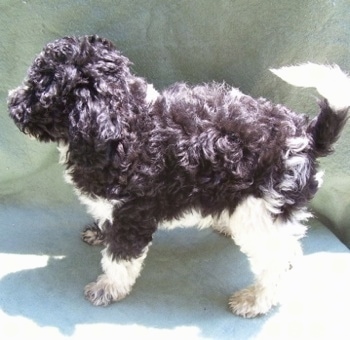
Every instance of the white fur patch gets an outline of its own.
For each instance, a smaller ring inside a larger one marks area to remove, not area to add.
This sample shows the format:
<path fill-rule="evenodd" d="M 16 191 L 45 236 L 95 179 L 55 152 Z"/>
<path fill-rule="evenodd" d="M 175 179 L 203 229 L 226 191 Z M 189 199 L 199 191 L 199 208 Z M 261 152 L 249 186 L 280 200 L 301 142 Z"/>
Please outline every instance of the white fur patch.
<path fill-rule="evenodd" d="M 90 215 L 98 222 L 103 222 L 108 219 L 109 223 L 113 221 L 113 210 L 115 206 L 121 206 L 122 202 L 115 200 L 111 201 L 100 197 L 92 197 L 79 193 L 79 191 L 75 189 L 78 194 L 78 198 L 83 204 L 87 206 L 87 210 Z"/>
<path fill-rule="evenodd" d="M 231 96 L 235 99 L 238 99 L 242 97 L 243 96 L 245 96 L 240 90 L 236 88 L 232 88 L 230 92 Z"/>
<path fill-rule="evenodd" d="M 102 252 L 102 260 L 101 262 L 104 273 L 98 277 L 97 281 L 89 284 L 84 288 L 85 296 L 95 305 L 107 305 L 113 301 L 117 301 L 122 299 L 130 293 L 134 284 L 142 269 L 143 263 L 148 251 L 148 246 L 139 258 L 128 260 L 114 260 L 108 253 L 106 248 Z"/>
<path fill-rule="evenodd" d="M 322 186 L 323 182 L 324 171 L 318 171 L 315 176 L 315 180 L 316 180 L 318 184 L 318 188 L 320 188 Z"/>
<path fill-rule="evenodd" d="M 160 93 L 156 90 L 155 90 L 153 85 L 152 84 L 148 84 L 147 86 L 147 90 L 146 99 L 145 99 L 147 103 L 151 104 L 158 98 L 159 94 Z"/>
<path fill-rule="evenodd" d="M 59 152 L 59 164 L 65 164 L 67 161 L 67 156 L 69 145 L 70 144 L 66 144 L 61 142 L 59 144 L 58 142 L 57 148 Z"/>
<path fill-rule="evenodd" d="M 173 229 L 179 227 L 185 228 L 190 227 L 196 227 L 200 229 L 207 228 L 213 225 L 213 220 L 212 216 L 208 216 L 204 217 L 201 214 L 201 213 L 196 210 L 192 209 L 186 213 L 180 218 L 167 221 L 164 221 L 159 224 L 159 227 L 165 229 Z"/>
<path fill-rule="evenodd" d="M 304 87 L 311 87 L 316 88 L 319 93 L 325 98 L 327 99 L 331 107 L 335 110 L 347 109 L 350 105 L 350 77 L 336 65 L 323 65 L 311 63 L 307 63 L 296 66 L 283 67 L 279 69 L 271 69 L 269 70 L 285 81 L 295 86 Z"/>

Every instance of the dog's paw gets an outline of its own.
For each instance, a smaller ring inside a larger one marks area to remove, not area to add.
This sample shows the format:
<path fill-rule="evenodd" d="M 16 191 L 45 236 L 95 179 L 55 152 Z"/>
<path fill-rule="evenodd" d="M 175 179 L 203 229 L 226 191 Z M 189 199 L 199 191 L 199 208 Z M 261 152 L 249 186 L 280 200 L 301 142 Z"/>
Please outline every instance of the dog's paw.
<path fill-rule="evenodd" d="M 95 222 L 93 225 L 89 225 L 85 227 L 81 234 L 81 239 L 86 243 L 93 246 L 100 245 L 104 244 L 104 235 L 102 231 L 99 228 Z"/>
<path fill-rule="evenodd" d="M 99 276 L 96 282 L 92 282 L 85 287 L 84 292 L 85 297 L 95 306 L 106 306 L 113 302 L 118 301 L 124 298 L 130 292 L 125 289 L 120 289 L 117 283 L 113 282 L 104 274 Z"/>
<path fill-rule="evenodd" d="M 239 291 L 232 295 L 229 301 L 229 306 L 232 312 L 237 315 L 241 316 L 245 318 L 252 318 L 261 315 L 266 314 L 270 310 L 272 306 L 276 305 L 277 303 L 275 296 L 272 292 L 268 293 L 261 286 L 257 285 L 253 285 Z"/>
<path fill-rule="evenodd" d="M 232 233 L 226 226 L 218 225 L 220 224 L 217 224 L 213 225 L 213 228 L 216 232 L 225 237 L 229 237 L 228 238 L 232 237 Z"/>

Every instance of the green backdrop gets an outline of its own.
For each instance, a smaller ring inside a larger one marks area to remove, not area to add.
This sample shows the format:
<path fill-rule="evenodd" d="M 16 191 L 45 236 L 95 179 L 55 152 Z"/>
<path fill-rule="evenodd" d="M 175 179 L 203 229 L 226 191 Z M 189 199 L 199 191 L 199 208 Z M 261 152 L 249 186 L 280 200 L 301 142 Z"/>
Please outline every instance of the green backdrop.
<path fill-rule="evenodd" d="M 277 0 L 273 1 L 253 0 L 181 0 L 140 0 L 130 1 L 112 0 L 92 1 L 46 0 L 22 1 L 2 0 L 0 4 L 1 37 L 0 48 L 0 128 L 0 196 L 1 202 L 5 204 L 56 205 L 76 204 L 76 200 L 62 179 L 61 170 L 56 164 L 57 157 L 54 145 L 41 145 L 22 136 L 7 116 L 6 101 L 8 90 L 19 85 L 34 57 L 48 41 L 67 35 L 99 34 L 113 40 L 120 50 L 134 62 L 134 72 L 145 77 L 159 89 L 176 81 L 201 82 L 214 80 L 227 82 L 254 96 L 264 96 L 274 101 L 283 103 L 298 111 L 314 114 L 317 110 L 313 91 L 292 88 L 269 73 L 268 68 L 309 61 L 321 63 L 337 63 L 345 70 L 350 69 L 350 5 L 348 0 L 331 1 Z M 350 130 L 348 126 L 336 148 L 336 153 L 321 162 L 326 172 L 325 184 L 312 204 L 314 211 L 328 222 L 342 240 L 350 245 L 350 201 L 348 192 L 350 188 Z"/>

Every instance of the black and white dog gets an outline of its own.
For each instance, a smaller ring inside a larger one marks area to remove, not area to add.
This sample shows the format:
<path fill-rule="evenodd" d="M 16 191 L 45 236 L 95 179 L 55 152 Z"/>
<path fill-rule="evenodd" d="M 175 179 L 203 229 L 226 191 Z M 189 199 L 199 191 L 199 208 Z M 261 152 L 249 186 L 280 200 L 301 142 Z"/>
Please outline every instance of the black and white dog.
<path fill-rule="evenodd" d="M 306 229 L 302 223 L 311 215 L 306 210 L 306 205 L 316 192 L 320 184 L 317 169 L 317 158 L 329 154 L 345 123 L 350 102 L 350 78 L 336 66 L 305 64 L 272 71 L 285 80 L 297 86 L 316 87 L 325 99 L 320 101 L 320 114 L 310 121 L 307 116 L 298 114 L 281 105 L 276 105 L 263 98 L 255 99 L 229 86 L 215 83 L 194 86 L 178 83 L 159 93 L 142 78 L 135 76 L 130 70 L 130 61 L 119 53 L 110 41 L 96 36 L 65 37 L 48 44 L 35 60 L 23 85 L 10 92 L 8 103 L 10 115 L 21 131 L 41 141 L 58 143 L 66 180 L 73 185 L 77 194 L 97 223 L 83 231 L 83 240 L 90 244 L 103 244 L 102 259 L 103 274 L 85 287 L 85 296 L 95 305 L 106 305 L 128 295 L 140 273 L 154 234 L 158 227 L 171 228 L 181 226 L 211 227 L 231 237 L 248 257 L 256 279 L 254 284 L 236 293 L 230 298 L 229 304 L 232 312 L 245 317 L 251 317 L 268 312 L 270 308 L 278 303 L 278 292 L 281 281 L 295 259 L 302 252 L 298 241 Z"/>

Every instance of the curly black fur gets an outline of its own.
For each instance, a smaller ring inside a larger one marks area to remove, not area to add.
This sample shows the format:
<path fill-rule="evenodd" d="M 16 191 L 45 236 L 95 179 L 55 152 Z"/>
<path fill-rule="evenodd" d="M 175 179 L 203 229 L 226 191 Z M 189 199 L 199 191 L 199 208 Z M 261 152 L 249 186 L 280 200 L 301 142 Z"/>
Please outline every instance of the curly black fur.
<path fill-rule="evenodd" d="M 114 206 L 113 221 L 104 223 L 105 241 L 112 256 L 124 259 L 138 256 L 151 240 L 158 224 L 165 220 L 177 218 L 192 207 L 204 214 L 218 215 L 224 210 L 232 211 L 246 196 L 264 197 L 272 192 L 284 200 L 275 215 L 288 219 L 296 209 L 304 206 L 317 191 L 316 170 L 316 157 L 327 155 L 345 120 L 345 116 L 330 115 L 331 110 L 327 102 L 322 103 L 320 116 L 310 123 L 308 117 L 297 114 L 281 105 L 275 105 L 264 99 L 255 99 L 246 95 L 234 97 L 229 86 L 215 83 L 195 86 L 178 83 L 162 92 L 154 102 L 146 101 L 147 82 L 131 73 L 129 60 L 118 52 L 110 41 L 94 36 L 77 38 L 69 37 L 49 43 L 35 60 L 22 87 L 13 92 L 9 99 L 9 113 L 20 129 L 44 142 L 52 141 L 68 144 L 66 167 L 76 187 L 85 195 L 123 202 Z M 286 165 L 286 158 L 297 155 L 306 158 L 307 166 L 300 170 L 292 169 Z M 291 152 L 289 142 L 291 138 L 305 138 L 309 141 L 305 147 Z M 294 185 L 285 186 L 286 178 L 294 178 Z M 304 182 L 296 175 L 296 171 L 302 171 Z"/>

